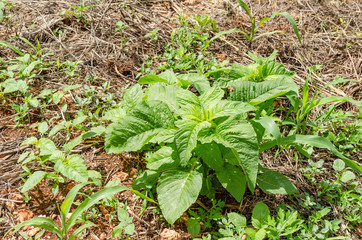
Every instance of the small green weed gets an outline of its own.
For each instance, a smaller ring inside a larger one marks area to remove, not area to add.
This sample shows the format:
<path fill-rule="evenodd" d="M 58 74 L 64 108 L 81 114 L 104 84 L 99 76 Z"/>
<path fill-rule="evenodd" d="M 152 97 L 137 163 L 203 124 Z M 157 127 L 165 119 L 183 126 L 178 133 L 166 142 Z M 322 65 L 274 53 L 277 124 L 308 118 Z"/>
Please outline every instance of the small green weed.
<path fill-rule="evenodd" d="M 258 25 L 256 25 L 255 18 L 251 13 L 250 9 L 249 8 L 242 0 L 238 0 L 239 5 L 243 8 L 248 15 L 251 23 L 251 28 L 250 33 L 248 33 L 244 30 L 238 32 L 242 33 L 245 36 L 246 40 L 249 45 L 250 48 L 252 43 L 252 42 L 259 38 L 264 36 L 282 32 L 284 32 L 279 30 L 260 34 L 257 36 L 255 36 L 259 28 L 267 21 L 274 18 L 279 15 L 281 15 L 285 17 L 292 25 L 299 42 L 301 43 L 301 39 L 299 33 L 296 22 L 294 20 L 287 12 L 278 13 L 278 12 L 274 13 L 269 17 L 265 17 L 260 21 Z"/>
<path fill-rule="evenodd" d="M 60 239 L 72 240 L 76 238 L 81 236 L 82 232 L 86 229 L 97 225 L 89 221 L 81 219 L 81 215 L 83 214 L 90 208 L 106 197 L 111 196 L 119 192 L 124 191 L 129 189 L 123 186 L 115 186 L 106 188 L 97 192 L 91 196 L 86 198 L 69 216 L 70 211 L 75 199 L 76 195 L 78 195 L 80 189 L 88 183 L 82 183 L 84 184 L 79 184 L 73 187 L 66 197 L 59 209 L 61 216 L 61 227 L 58 227 L 51 218 L 41 217 L 36 217 L 26 221 L 17 225 L 13 228 L 8 231 L 5 236 L 10 232 L 13 231 L 13 234 L 18 231 L 25 226 L 30 226 L 39 227 L 51 232 L 55 233 L 58 237 Z M 78 223 L 84 223 L 80 226 L 70 235 L 70 231 L 74 226 L 80 224 Z M 122 213 L 120 216 L 123 217 Z"/>

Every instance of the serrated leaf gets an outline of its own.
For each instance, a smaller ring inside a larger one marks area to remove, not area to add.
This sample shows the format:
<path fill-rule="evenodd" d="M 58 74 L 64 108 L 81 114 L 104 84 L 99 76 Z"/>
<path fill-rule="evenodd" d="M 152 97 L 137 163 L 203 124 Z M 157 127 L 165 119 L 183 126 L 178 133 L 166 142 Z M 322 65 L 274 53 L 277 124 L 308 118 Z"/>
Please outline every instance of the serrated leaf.
<path fill-rule="evenodd" d="M 204 121 L 205 122 L 200 122 L 189 120 L 183 120 L 176 122 L 176 124 L 179 128 L 179 129 L 175 134 L 174 140 L 181 164 L 181 165 L 185 167 L 192 155 L 192 151 L 193 151 L 197 144 L 197 136 L 200 130 L 204 128 L 210 127 L 212 125 L 208 122 Z"/>
<path fill-rule="evenodd" d="M 40 151 L 39 155 L 41 156 L 48 155 L 52 155 L 57 149 L 53 141 L 47 138 L 43 138 L 39 139 L 37 146 L 38 147 Z"/>
<path fill-rule="evenodd" d="M 75 181 L 79 182 L 84 183 L 88 181 L 88 175 L 87 168 L 83 160 L 80 155 L 69 155 L 65 162 L 60 161 L 60 160 L 55 164 L 54 169 L 58 172 L 59 172 L 66 177 Z"/>
<path fill-rule="evenodd" d="M 291 194 L 298 193 L 298 191 L 294 184 L 289 181 L 284 175 L 278 172 L 270 170 L 266 170 L 266 171 L 258 176 L 257 181 L 258 186 L 264 191 L 268 193 L 277 194 Z"/>
<path fill-rule="evenodd" d="M 107 128 L 105 142 L 105 148 L 108 153 L 119 153 L 125 151 L 138 151 L 154 137 L 159 132 L 164 129 L 166 129 L 173 125 L 174 117 L 168 106 L 164 103 L 159 101 L 153 101 L 146 103 L 141 103 L 123 119 Z"/>
<path fill-rule="evenodd" d="M 266 81 L 258 83 L 247 81 L 238 81 L 231 84 L 233 88 L 233 92 L 230 93 L 231 100 L 238 101 L 247 102 L 253 105 L 257 105 L 266 101 L 286 94 L 290 92 L 298 93 L 299 87 L 292 79 L 284 77 L 279 79 L 271 80 Z"/>
<path fill-rule="evenodd" d="M 47 173 L 43 171 L 37 171 L 33 173 L 32 173 L 25 183 L 24 184 L 21 190 L 22 193 L 26 192 L 33 188 L 34 187 L 38 184 L 39 184 L 41 180 L 45 177 Z"/>
<path fill-rule="evenodd" d="M 119 106 L 119 107 L 106 111 L 103 117 L 102 116 L 102 120 L 112 121 L 113 122 L 117 122 L 122 119 L 126 116 L 126 110 L 122 108 L 124 107 Z"/>
<path fill-rule="evenodd" d="M 163 173 L 160 178 L 157 188 L 158 201 L 163 214 L 168 223 L 172 224 L 196 201 L 202 186 L 202 173 L 195 171 L 188 172 L 184 171 L 174 170 L 170 170 Z"/>
<path fill-rule="evenodd" d="M 5 81 L 6 82 L 1 83 L 1 85 L 4 89 L 4 93 L 11 93 L 17 91 L 18 91 L 18 87 L 17 82 L 15 79 L 9 79 Z"/>
<path fill-rule="evenodd" d="M 246 178 L 245 176 L 240 169 L 236 167 L 229 164 L 226 164 L 224 168 L 223 168 L 219 171 L 216 172 L 216 175 L 222 186 L 239 202 L 241 201 L 246 189 Z"/>
<path fill-rule="evenodd" d="M 128 111 L 132 109 L 142 102 L 142 97 L 143 99 L 144 94 L 140 85 L 136 84 L 137 85 L 134 85 L 129 89 L 125 92 L 123 100 L 121 106 Z"/>
<path fill-rule="evenodd" d="M 159 150 L 145 157 L 145 158 L 147 162 L 147 168 L 153 170 L 158 171 L 160 172 L 170 168 L 175 167 L 179 165 L 179 160 L 178 160 L 173 148 L 168 146 L 164 146 Z"/>
<path fill-rule="evenodd" d="M 254 228 L 260 229 L 262 228 L 264 223 L 266 222 L 267 218 L 270 214 L 270 212 L 267 205 L 266 204 L 262 202 L 258 202 L 253 209 L 252 214 L 252 224 Z"/>
<path fill-rule="evenodd" d="M 229 119 L 219 124 L 216 128 L 215 133 L 210 136 L 206 137 L 204 140 L 214 141 L 225 146 L 225 147 L 230 148 L 239 164 L 242 168 L 246 176 L 249 188 L 253 192 L 255 187 L 258 169 L 260 162 L 258 156 L 258 144 L 255 131 L 252 126 L 248 123 L 244 121 L 240 121 L 236 118 L 229 118 Z"/>
<path fill-rule="evenodd" d="M 190 85 L 194 85 L 194 87 L 198 90 L 200 94 L 202 94 L 210 88 L 210 83 L 209 81 L 204 74 L 196 73 L 190 73 L 186 74 L 182 74 L 178 76 L 178 77 L 183 84 L 186 83 L 187 83 L 186 87 L 188 87 Z"/>

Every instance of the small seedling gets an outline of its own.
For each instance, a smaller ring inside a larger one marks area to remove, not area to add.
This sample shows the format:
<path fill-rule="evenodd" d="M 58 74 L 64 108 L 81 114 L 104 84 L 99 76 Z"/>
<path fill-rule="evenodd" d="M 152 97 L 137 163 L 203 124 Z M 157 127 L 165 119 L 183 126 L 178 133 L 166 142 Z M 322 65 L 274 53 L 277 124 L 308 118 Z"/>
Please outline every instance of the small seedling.
<path fill-rule="evenodd" d="M 240 31 L 245 37 L 250 48 L 251 46 L 253 41 L 254 41 L 261 37 L 277 33 L 282 33 L 283 31 L 278 30 L 270 32 L 263 33 L 256 36 L 256 34 L 259 28 L 267 21 L 274 18 L 279 15 L 281 15 L 285 17 L 292 25 L 299 42 L 301 43 L 301 39 L 299 33 L 296 22 L 294 20 L 290 15 L 289 13 L 285 12 L 280 13 L 276 12 L 274 13 L 269 17 L 265 17 L 260 21 L 258 25 L 257 26 L 255 21 L 256 21 L 255 17 L 251 14 L 251 12 L 249 8 L 242 0 L 237 0 L 240 5 L 245 11 L 249 17 L 251 25 L 251 29 L 249 34 L 245 31 Z"/>

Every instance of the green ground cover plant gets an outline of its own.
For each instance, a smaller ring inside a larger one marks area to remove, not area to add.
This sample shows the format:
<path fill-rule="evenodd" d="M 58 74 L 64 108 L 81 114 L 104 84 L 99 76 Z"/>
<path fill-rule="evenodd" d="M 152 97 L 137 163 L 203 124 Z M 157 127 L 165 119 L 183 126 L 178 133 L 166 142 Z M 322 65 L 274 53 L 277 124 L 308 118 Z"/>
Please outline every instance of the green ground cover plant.
<path fill-rule="evenodd" d="M 282 174 L 263 167 L 258 157 L 259 153 L 274 146 L 306 144 L 316 147 L 329 149 L 349 166 L 360 174 L 362 173 L 361 167 L 338 151 L 333 144 L 326 139 L 315 135 L 292 134 L 283 138 L 273 119 L 265 114 L 265 110 L 275 98 L 282 96 L 298 96 L 298 87 L 293 80 L 294 73 L 286 70 L 283 65 L 273 61 L 275 54 L 269 58 L 261 58 L 251 55 L 257 62 L 247 66 L 234 64 L 230 67 L 203 74 L 177 74 L 169 70 L 157 75 L 148 75 L 140 78 L 138 83 L 148 85 L 144 91 L 139 84 L 128 90 L 122 103 L 124 116 L 106 129 L 105 150 L 110 153 L 116 153 L 147 150 L 147 170 L 134 183 L 134 188 L 156 189 L 158 202 L 166 220 L 172 225 L 197 199 L 199 194 L 214 198 L 215 181 L 225 188 L 237 201 L 241 202 L 247 186 L 252 194 L 256 186 L 269 193 L 278 194 L 290 194 L 297 193 L 296 187 Z M 354 102 L 352 99 L 332 98 L 325 100 L 315 100 L 319 104 L 342 100 Z M 274 139 L 263 138 L 266 133 L 270 133 Z M 212 83 L 206 76 L 213 77 Z M 192 85 L 196 91 L 190 91 Z M 361 102 L 355 102 L 358 106 Z"/>
<path fill-rule="evenodd" d="M 256 24 L 256 17 L 242 0 L 237 0 L 250 19 L 250 31 L 234 29 L 224 31 L 210 15 L 187 16 L 180 13 L 170 30 L 154 24 L 137 29 L 136 20 L 143 19 L 139 2 L 129 6 L 125 3 L 104 5 L 97 1 L 81 1 L 63 12 L 64 18 L 49 27 L 49 40 L 18 37 L 0 42 L 0 47 L 17 55 L 11 59 L 0 53 L 0 100 L 5 113 L 3 119 L 12 119 L 5 128 L 21 129 L 27 138 L 20 146 L 18 163 L 22 168 L 19 190 L 28 207 L 36 201 L 36 193 L 47 189 L 52 202 L 60 198 L 63 203 L 51 212 L 60 217 L 60 225 L 52 217 L 36 217 L 14 226 L 14 221 L 0 228 L 28 239 L 39 239 L 48 230 L 61 239 L 89 238 L 89 230 L 100 233 L 98 226 L 102 220 L 112 226 L 107 237 L 126 239 L 138 237 L 137 227 L 144 225 L 149 233 L 159 227 L 182 231 L 184 236 L 196 239 L 250 240 L 259 239 L 349 239 L 350 233 L 360 231 L 362 211 L 360 178 L 362 171 L 359 156 L 361 144 L 361 102 L 350 97 L 324 96 L 322 92 L 330 87 L 359 81 L 337 77 L 321 89 L 313 91 L 314 77 L 322 77 L 323 65 L 314 65 L 305 69 L 309 74 L 303 87 L 298 86 L 295 81 L 296 74 L 277 61 L 277 51 L 265 58 L 249 52 L 247 64 L 238 64 L 245 56 L 218 60 L 218 53 L 229 54 L 238 42 L 230 34 L 238 32 L 243 34 L 250 49 L 255 40 L 281 31 L 258 33 L 265 22 L 282 14 L 291 24 L 300 43 L 301 39 L 296 23 L 288 13 L 275 13 Z M 97 44 L 79 57 L 52 57 L 53 52 L 58 55 L 61 50 L 43 48 L 56 42 L 63 46 L 73 46 L 66 41 L 75 33 L 74 28 L 86 36 L 87 31 L 93 31 L 88 41 L 93 40 Z M 123 179 L 111 180 L 109 169 L 89 160 L 84 147 L 91 147 L 94 155 L 100 152 L 108 159 L 116 157 L 131 170 L 123 166 L 114 171 L 126 171 L 130 174 Z M 303 186 L 275 163 L 284 161 L 286 156 L 295 171 L 302 171 Z M 9 1 L 0 0 L 0 22 L 9 22 L 14 10 Z M 147 47 L 152 45 L 152 51 L 144 51 L 138 57 L 133 33 L 140 30 Z M 132 55 L 133 67 L 140 72 L 117 71 L 117 62 L 126 58 Z M 105 64 L 110 75 L 115 67 L 117 74 L 116 83 L 96 71 Z M 27 235 L 26 225 L 44 229 L 35 236 Z M 98 14 L 108 21 L 94 23 L 94 15 L 100 9 L 104 10 Z M 111 48 L 119 50 L 119 54 L 101 55 L 99 49 L 109 52 Z M 0 201 L 19 202 L 11 193 Z M 107 17 L 107 12 L 115 10 L 120 5 L 121 9 L 113 15 L 124 18 Z M 347 102 L 349 111 L 345 111 L 337 102 Z M 114 195 L 127 190 L 137 195 Z M 117 39 L 116 43 L 104 40 L 108 35 Z M 109 22 L 109 31 L 103 34 L 102 29 Z M 0 223 L 6 218 L 2 207 Z M 95 61 L 84 58 L 90 52 Z M 347 23 L 342 17 L 340 23 L 347 28 Z M 219 52 L 220 43 L 228 46 Z M 286 203 L 273 204 L 271 199 Z M 346 48 L 352 51 L 353 47 L 349 42 Z M 271 158 L 266 161 L 260 158 L 267 155 Z M 49 214 L 47 207 L 42 213 Z"/>

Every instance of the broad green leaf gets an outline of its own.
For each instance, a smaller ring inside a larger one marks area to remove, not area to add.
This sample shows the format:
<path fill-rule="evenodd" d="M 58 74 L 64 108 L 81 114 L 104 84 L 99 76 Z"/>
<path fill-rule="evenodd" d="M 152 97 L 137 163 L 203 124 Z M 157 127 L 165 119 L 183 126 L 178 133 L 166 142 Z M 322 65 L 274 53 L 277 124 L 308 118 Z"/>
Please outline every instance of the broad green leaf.
<path fill-rule="evenodd" d="M 229 219 L 237 229 L 243 228 L 247 226 L 247 222 L 246 217 L 240 214 L 233 212 L 229 213 L 228 212 L 227 216 Z"/>
<path fill-rule="evenodd" d="M 258 228 L 256 229 L 261 229 L 266 221 L 268 216 L 270 215 L 270 212 L 267 205 L 266 204 L 262 202 L 258 202 L 253 209 L 252 214 L 252 223 L 253 227 Z"/>
<path fill-rule="evenodd" d="M 24 94 L 25 94 L 28 89 L 28 86 L 26 82 L 22 80 L 18 80 L 17 83 L 17 90 L 18 90 Z"/>
<path fill-rule="evenodd" d="M 4 93 L 11 93 L 17 91 L 18 91 L 18 85 L 16 80 L 14 79 L 9 79 L 4 82 L 0 83 L 0 84 L 4 89 Z"/>
<path fill-rule="evenodd" d="M 257 182 L 258 186 L 264 191 L 268 193 L 277 194 L 291 194 L 298 193 L 298 191 L 294 184 L 289 181 L 284 175 L 278 172 L 270 170 L 266 170 L 265 172 L 259 175 L 258 174 Z"/>
<path fill-rule="evenodd" d="M 22 74 L 26 76 L 30 76 L 31 72 L 33 71 L 36 66 L 37 65 L 41 63 L 41 61 L 33 61 L 35 62 L 31 62 L 22 72 Z"/>
<path fill-rule="evenodd" d="M 159 82 L 170 84 L 175 84 L 179 83 L 175 74 L 172 70 L 167 70 L 158 75 L 148 75 L 144 76 L 139 79 L 138 84 L 148 84 L 161 83 Z"/>
<path fill-rule="evenodd" d="M 263 60 L 259 60 L 255 63 L 253 63 L 246 66 L 237 64 L 233 64 L 230 69 L 229 78 L 224 80 L 223 86 L 226 87 L 225 82 L 227 86 L 231 86 L 234 82 L 243 81 L 250 81 L 254 82 L 255 81 L 259 82 L 267 80 L 275 80 L 285 78 L 290 79 L 295 76 L 295 72 L 293 72 L 286 70 L 284 65 L 280 63 L 272 61 Z"/>
<path fill-rule="evenodd" d="M 135 107 L 142 102 L 142 97 L 143 99 L 144 94 L 140 85 L 136 84 L 137 85 L 134 85 L 125 92 L 124 97 L 122 103 L 122 107 L 128 111 L 133 109 Z"/>
<path fill-rule="evenodd" d="M 75 181 L 79 182 L 84 183 L 88 181 L 88 175 L 87 168 L 83 160 L 80 155 L 69 155 L 65 162 L 60 161 L 60 160 L 55 164 L 54 169 L 58 172 L 59 172 L 66 177 Z"/>
<path fill-rule="evenodd" d="M 340 180 L 345 183 L 355 179 L 356 177 L 354 173 L 350 171 L 346 171 L 342 173 Z"/>
<path fill-rule="evenodd" d="M 281 138 L 279 144 L 274 140 L 275 141 L 270 141 L 265 143 L 261 145 L 259 151 L 261 152 L 273 147 L 277 145 L 282 145 L 303 144 L 308 144 L 315 147 L 329 149 L 335 155 L 343 160 L 346 164 L 348 166 L 360 174 L 362 174 L 362 168 L 355 162 L 349 159 L 342 154 L 337 149 L 330 141 L 325 138 L 314 135 L 293 135 L 285 138 Z"/>
<path fill-rule="evenodd" d="M 182 74 L 178 76 L 178 78 L 182 83 L 186 82 L 187 83 L 187 87 L 190 85 L 192 85 L 198 90 L 200 94 L 202 94 L 210 88 L 210 83 L 209 81 L 204 74 L 196 73 L 190 73 L 186 74 Z"/>
<path fill-rule="evenodd" d="M 193 218 L 189 218 L 188 220 L 187 218 L 187 229 L 190 234 L 194 237 L 200 232 L 201 228 L 199 221 L 197 221 L 197 220 Z"/>
<path fill-rule="evenodd" d="M 176 75 L 173 71 L 172 68 L 171 70 L 167 70 L 159 74 L 158 76 L 166 80 L 170 84 L 178 84 L 179 82 Z"/>
<path fill-rule="evenodd" d="M 208 106 L 213 105 L 222 99 L 224 95 L 224 92 L 221 88 L 217 87 L 211 87 L 213 88 L 209 88 L 207 91 L 200 95 L 199 99 L 200 103 L 205 110 L 206 108 L 207 110 Z"/>
<path fill-rule="evenodd" d="M 345 168 L 345 164 L 343 160 L 339 159 L 337 159 L 334 161 L 333 168 L 335 171 L 341 171 Z"/>
<path fill-rule="evenodd" d="M 222 169 L 224 164 L 224 163 L 219 146 L 214 142 L 210 142 L 212 143 L 203 144 L 199 144 L 195 150 L 196 155 L 200 157 L 205 164 L 212 169 L 218 171 Z"/>
<path fill-rule="evenodd" d="M 156 185 L 158 178 L 160 174 L 159 172 L 151 170 L 145 170 L 132 184 L 132 188 L 136 190 L 141 189 L 150 189 L 154 187 L 154 185 Z"/>
<path fill-rule="evenodd" d="M 298 93 L 299 86 L 295 84 L 293 80 L 289 78 L 281 78 L 276 80 L 270 80 L 263 82 L 258 83 L 247 81 L 239 81 L 232 83 L 233 91 L 230 96 L 231 96 L 231 100 L 237 101 L 248 102 L 253 105 L 257 105 L 266 101 L 286 94 L 292 92 Z"/>
<path fill-rule="evenodd" d="M 97 192 L 90 197 L 83 201 L 75 210 L 69 218 L 66 225 L 66 229 L 70 229 L 76 222 L 76 221 L 80 216 L 83 213 L 91 207 L 99 202 L 100 200 L 113 195 L 119 192 L 123 191 L 128 190 L 128 188 L 123 186 L 116 186 L 112 187 L 106 188 Z"/>
<path fill-rule="evenodd" d="M 102 120 L 112 121 L 113 122 L 117 122 L 124 118 L 126 115 L 126 111 L 123 107 L 119 106 L 119 107 L 106 111 L 102 118 Z"/>
<path fill-rule="evenodd" d="M 216 104 L 209 107 L 206 112 L 207 114 L 207 119 L 215 119 L 221 117 L 231 116 L 240 115 L 244 115 L 246 119 L 247 115 L 246 113 L 252 111 L 256 110 L 256 108 L 250 104 L 237 101 L 224 100 L 220 100 Z"/>
<path fill-rule="evenodd" d="M 157 100 L 162 101 L 168 105 L 171 110 L 171 111 L 176 112 L 178 108 L 179 110 L 179 105 L 177 99 L 178 93 L 182 90 L 178 87 L 173 85 L 169 85 L 156 83 L 149 86 L 145 94 L 147 95 L 147 101 L 152 101 Z M 183 90 L 186 91 L 188 90 Z"/>
<path fill-rule="evenodd" d="M 192 204 L 196 201 L 202 186 L 202 173 L 195 171 L 188 172 L 177 170 L 170 170 L 163 173 L 160 178 L 158 184 L 157 189 L 158 201 L 163 214 L 165 218 L 169 224 L 173 224 Z"/>
<path fill-rule="evenodd" d="M 268 116 L 265 116 L 259 120 L 256 120 L 256 122 L 260 123 L 264 128 L 267 132 L 268 132 L 275 138 L 277 142 L 280 142 L 281 136 L 280 130 L 279 130 L 278 126 L 277 126 L 272 118 Z"/>
<path fill-rule="evenodd" d="M 242 168 L 247 178 L 249 188 L 253 193 L 256 183 L 257 173 L 260 162 L 258 156 L 258 143 L 255 132 L 253 128 L 249 123 L 245 122 L 241 122 L 234 118 L 230 118 L 223 122 L 216 127 L 215 133 L 200 140 L 205 142 L 203 143 L 214 141 L 225 146 L 226 147 L 231 149 L 239 164 Z"/>
<path fill-rule="evenodd" d="M 175 144 L 179 157 L 182 166 L 186 166 L 188 162 L 192 155 L 192 151 L 193 151 L 197 144 L 197 138 L 198 134 L 201 129 L 210 127 L 212 125 L 208 122 L 204 121 L 205 122 L 200 122 L 189 120 L 181 120 L 177 122 L 176 123 L 177 127 L 179 127 L 179 130 L 175 133 L 175 137 L 174 138 Z"/>
<path fill-rule="evenodd" d="M 106 128 L 104 126 L 100 125 L 95 127 L 94 127 L 90 129 L 87 133 L 83 134 L 82 135 L 82 139 L 86 139 L 97 136 L 102 135 L 106 130 Z"/>
<path fill-rule="evenodd" d="M 35 137 L 31 137 L 26 139 L 22 142 L 21 146 L 31 144 L 29 145 L 34 145 L 38 144 L 38 139 Z"/>
<path fill-rule="evenodd" d="M 261 240 L 265 239 L 266 234 L 266 230 L 264 229 L 259 229 L 255 234 L 255 240 Z"/>
<path fill-rule="evenodd" d="M 224 168 L 223 167 L 220 171 L 216 171 L 216 175 L 222 186 L 239 202 L 241 201 L 246 189 L 246 180 L 245 176 L 240 169 L 236 167 L 229 164 L 226 164 Z"/>
<path fill-rule="evenodd" d="M 55 104 L 58 104 L 61 100 L 64 94 L 63 93 L 58 91 L 59 92 L 57 92 L 52 95 L 52 99 Z"/>
<path fill-rule="evenodd" d="M 47 173 L 43 171 L 37 171 L 33 173 L 32 173 L 25 183 L 24 184 L 21 191 L 23 193 L 28 191 L 34 187 L 38 184 L 39 184 L 41 180 L 43 180 Z"/>
<path fill-rule="evenodd" d="M 138 80 L 138 84 L 151 84 L 161 82 L 169 84 L 167 80 L 160 77 L 156 75 L 147 75 L 142 77 Z"/>
<path fill-rule="evenodd" d="M 38 131 L 43 134 L 49 129 L 49 127 L 47 123 L 47 122 L 44 121 L 42 122 L 38 125 Z"/>
<path fill-rule="evenodd" d="M 40 156 L 48 155 L 52 155 L 57 148 L 54 143 L 54 142 L 47 138 L 42 138 L 40 139 L 39 140 L 37 146 L 40 150 Z"/>
<path fill-rule="evenodd" d="M 108 127 L 106 133 L 105 148 L 108 153 L 118 153 L 126 151 L 138 151 L 154 137 L 159 132 L 164 129 L 166 129 L 173 125 L 174 117 L 168 106 L 164 103 L 159 101 L 153 101 L 146 103 L 143 102 L 140 104 L 126 116 L 118 122 Z"/>
<path fill-rule="evenodd" d="M 49 133 L 48 135 L 49 137 L 55 134 L 62 129 L 64 129 L 67 123 L 64 121 L 58 124 L 53 127 L 52 128 Z"/>
<path fill-rule="evenodd" d="M 63 145 L 62 148 L 63 148 L 65 152 L 70 153 L 71 151 L 72 150 L 83 141 L 83 134 L 80 135 L 71 141 Z"/>
<path fill-rule="evenodd" d="M 151 170 L 159 171 L 160 172 L 173 167 L 177 167 L 179 164 L 179 160 L 178 160 L 173 148 L 168 146 L 164 146 L 159 150 L 145 157 L 145 158 L 147 162 L 147 168 Z"/>

